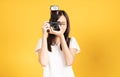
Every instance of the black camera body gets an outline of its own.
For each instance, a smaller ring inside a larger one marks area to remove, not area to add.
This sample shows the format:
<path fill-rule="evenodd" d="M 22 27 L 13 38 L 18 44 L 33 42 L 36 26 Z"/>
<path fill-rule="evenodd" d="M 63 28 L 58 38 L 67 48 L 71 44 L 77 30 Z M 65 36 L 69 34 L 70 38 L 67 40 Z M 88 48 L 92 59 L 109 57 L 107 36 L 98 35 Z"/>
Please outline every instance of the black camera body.
<path fill-rule="evenodd" d="M 51 20 L 49 22 L 50 26 L 54 29 L 52 30 L 59 31 L 60 31 L 59 25 L 60 26 L 61 25 L 60 22 L 57 21 L 58 17 L 58 15 L 59 9 L 57 5 L 52 5 L 50 6 L 51 14 Z"/>
<path fill-rule="evenodd" d="M 60 22 L 56 21 L 58 22 L 49 22 L 50 26 L 54 29 L 52 30 L 59 31 L 60 31 L 59 25 L 60 27 Z"/>

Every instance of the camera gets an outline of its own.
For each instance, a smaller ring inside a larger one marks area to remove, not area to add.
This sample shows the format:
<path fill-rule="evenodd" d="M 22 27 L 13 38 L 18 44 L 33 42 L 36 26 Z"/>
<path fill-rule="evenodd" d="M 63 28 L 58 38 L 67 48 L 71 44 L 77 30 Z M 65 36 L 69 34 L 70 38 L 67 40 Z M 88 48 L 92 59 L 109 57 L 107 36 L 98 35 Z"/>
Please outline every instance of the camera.
<path fill-rule="evenodd" d="M 58 22 L 49 22 L 50 26 L 54 29 L 53 30 L 57 31 L 61 31 L 60 30 L 59 26 L 61 25 L 60 22 L 56 21 Z"/>
<path fill-rule="evenodd" d="M 58 20 L 58 17 L 59 9 L 57 5 L 52 5 L 50 6 L 51 14 L 51 18 L 49 22 L 50 26 L 54 29 L 52 30 L 59 31 L 60 31 L 59 25 L 60 26 L 61 25 L 60 22 L 56 21 Z"/>

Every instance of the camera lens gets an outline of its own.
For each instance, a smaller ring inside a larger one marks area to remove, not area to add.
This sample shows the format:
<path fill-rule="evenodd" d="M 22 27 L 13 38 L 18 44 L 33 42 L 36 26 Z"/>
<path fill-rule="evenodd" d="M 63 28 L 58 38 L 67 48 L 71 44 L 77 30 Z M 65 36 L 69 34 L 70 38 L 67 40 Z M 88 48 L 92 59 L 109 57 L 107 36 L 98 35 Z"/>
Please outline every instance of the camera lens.
<path fill-rule="evenodd" d="M 60 30 L 59 27 L 60 23 L 58 22 L 49 22 L 51 27 L 53 28 L 53 30 L 59 31 Z"/>

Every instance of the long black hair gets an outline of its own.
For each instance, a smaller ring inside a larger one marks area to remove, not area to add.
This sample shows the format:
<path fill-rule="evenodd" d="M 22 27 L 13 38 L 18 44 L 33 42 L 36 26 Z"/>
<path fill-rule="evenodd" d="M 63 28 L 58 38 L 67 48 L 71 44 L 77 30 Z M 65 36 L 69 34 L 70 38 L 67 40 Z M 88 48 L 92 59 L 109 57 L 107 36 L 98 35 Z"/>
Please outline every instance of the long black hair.
<path fill-rule="evenodd" d="M 66 19 L 67 23 L 67 26 L 65 31 L 64 34 L 65 39 L 68 47 L 69 47 L 70 40 L 69 36 L 70 30 L 70 23 L 69 18 L 67 14 L 64 10 L 58 10 L 58 17 L 55 18 L 54 16 L 51 16 L 49 21 L 57 21 L 60 17 L 60 16 L 64 15 Z M 56 42 L 55 41 L 56 36 L 53 34 L 48 34 L 47 43 L 48 49 L 51 53 L 52 52 L 51 49 L 51 45 Z M 62 51 L 61 43 L 60 46 L 60 47 Z"/>

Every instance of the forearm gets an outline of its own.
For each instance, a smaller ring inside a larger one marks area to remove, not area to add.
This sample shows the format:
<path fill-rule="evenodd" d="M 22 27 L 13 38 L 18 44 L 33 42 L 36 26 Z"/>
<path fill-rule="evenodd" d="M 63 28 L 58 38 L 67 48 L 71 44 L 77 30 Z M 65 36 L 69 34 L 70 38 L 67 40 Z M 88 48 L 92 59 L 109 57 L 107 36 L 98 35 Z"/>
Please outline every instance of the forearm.
<path fill-rule="evenodd" d="M 43 65 L 44 66 L 48 64 L 48 53 L 47 44 L 47 40 L 46 36 L 43 35 L 42 40 L 42 44 L 41 49 L 39 55 L 39 60 L 42 66 Z"/>
<path fill-rule="evenodd" d="M 64 52 L 64 57 L 67 65 L 71 65 L 73 62 L 73 56 L 69 49 L 65 40 L 64 35 L 62 35 L 61 37 L 60 35 L 60 40 L 62 48 L 63 54 Z"/>

